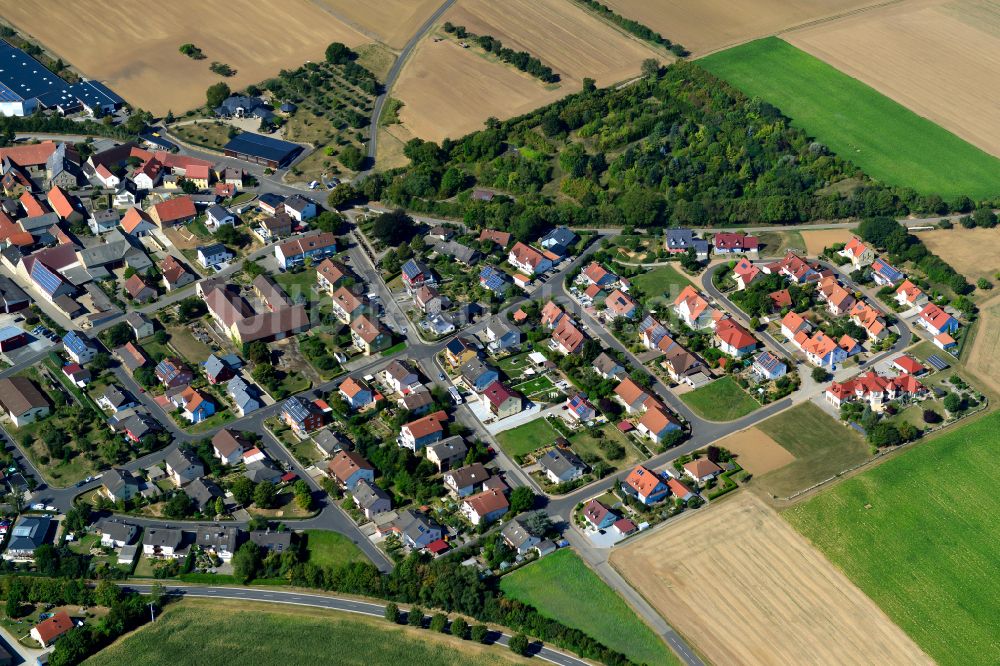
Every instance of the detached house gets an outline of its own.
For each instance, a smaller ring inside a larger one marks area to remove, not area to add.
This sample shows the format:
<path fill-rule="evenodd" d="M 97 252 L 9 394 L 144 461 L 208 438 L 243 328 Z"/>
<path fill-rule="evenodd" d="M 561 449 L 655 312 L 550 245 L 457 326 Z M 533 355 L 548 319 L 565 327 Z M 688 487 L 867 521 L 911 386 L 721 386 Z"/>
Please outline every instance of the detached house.
<path fill-rule="evenodd" d="M 149 209 L 149 217 L 162 229 L 187 223 L 193 220 L 197 215 L 196 207 L 192 198 L 185 195 L 156 204 Z"/>
<path fill-rule="evenodd" d="M 835 277 L 829 276 L 820 281 L 817 289 L 817 293 L 820 299 L 825 302 L 830 313 L 836 316 L 841 316 L 847 313 L 851 307 L 855 304 L 855 300 L 852 294 L 838 283 Z"/>
<path fill-rule="evenodd" d="M 391 336 L 377 321 L 373 322 L 367 316 L 363 315 L 353 321 L 350 327 L 353 344 L 367 356 L 389 347 L 391 343 Z"/>
<path fill-rule="evenodd" d="M 751 353 L 755 350 L 757 342 L 753 335 L 745 328 L 730 317 L 726 316 L 715 323 L 715 338 L 720 350 L 727 355 L 738 358 Z"/>
<path fill-rule="evenodd" d="M 182 362 L 176 358 L 165 358 L 156 366 L 155 373 L 158 379 L 165 388 L 173 388 L 190 384 L 193 379 L 193 372 Z"/>
<path fill-rule="evenodd" d="M 578 393 L 566 399 L 566 405 L 569 416 L 573 419 L 580 422 L 586 422 L 596 418 L 596 410 L 584 393 Z"/>
<path fill-rule="evenodd" d="M 864 401 L 876 412 L 882 412 L 887 404 L 894 400 L 912 400 L 927 394 L 927 389 L 912 374 L 904 373 L 892 378 L 882 376 L 874 371 L 869 371 L 844 382 L 832 382 L 825 392 L 825 399 L 838 408 L 845 403 L 855 401 Z"/>
<path fill-rule="evenodd" d="M 285 213 L 298 222 L 304 222 L 317 216 L 317 208 L 316 203 L 298 194 L 295 194 L 284 201 L 284 209 Z"/>
<path fill-rule="evenodd" d="M 182 415 L 192 424 L 199 423 L 215 413 L 215 405 L 204 393 L 192 387 L 188 386 L 171 395 L 169 399 L 174 406 L 182 411 Z"/>
<path fill-rule="evenodd" d="M 238 463 L 241 459 L 244 451 L 250 447 L 250 443 L 247 441 L 237 432 L 227 428 L 222 428 L 212 439 L 212 444 L 215 457 L 219 458 L 225 465 L 233 465 Z"/>
<path fill-rule="evenodd" d="M 881 287 L 885 287 L 889 285 L 893 285 L 901 281 L 905 277 L 903 273 L 894 267 L 884 258 L 877 258 L 871 265 L 871 275 L 874 281 Z"/>
<path fill-rule="evenodd" d="M 848 351 L 844 349 L 834 340 L 819 330 L 810 337 L 805 331 L 799 331 L 791 341 L 806 354 L 808 362 L 815 366 L 827 368 L 833 370 L 837 364 L 842 362 L 848 357 Z"/>
<path fill-rule="evenodd" d="M 924 328 L 934 336 L 944 333 L 954 334 L 958 329 L 960 324 L 955 318 L 947 313 L 940 307 L 932 303 L 928 303 L 921 311 L 917 319 L 917 323 Z"/>
<path fill-rule="evenodd" d="M 594 361 L 592 366 L 596 374 L 603 379 L 618 378 L 626 374 L 625 368 L 617 361 L 603 351 Z"/>
<path fill-rule="evenodd" d="M 452 436 L 430 445 L 426 447 L 426 458 L 436 465 L 439 471 L 443 471 L 463 462 L 468 452 L 468 448 L 461 436 Z"/>
<path fill-rule="evenodd" d="M 140 481 L 134 477 L 131 472 L 123 468 L 119 469 L 113 468 L 102 474 L 102 489 L 105 495 L 113 502 L 126 501 L 130 500 L 140 492 Z"/>
<path fill-rule="evenodd" d="M 478 357 L 474 357 L 461 365 L 460 370 L 462 379 L 470 388 L 478 393 L 482 393 L 486 388 L 499 379 L 499 374 L 497 370 L 487 365 Z"/>
<path fill-rule="evenodd" d="M 741 258 L 733 268 L 733 278 L 737 285 L 738 290 L 744 290 L 756 280 L 761 274 L 761 270 L 749 260 L 745 258 Z"/>
<path fill-rule="evenodd" d="M 477 526 L 481 523 L 491 523 L 507 513 L 509 506 L 508 500 L 502 491 L 495 489 L 490 489 L 464 499 L 460 507 L 462 512 L 472 524 Z"/>
<path fill-rule="evenodd" d="M 721 232 L 715 234 L 713 238 L 714 254 L 749 254 L 753 256 L 757 255 L 759 247 L 759 241 L 758 237 L 748 235 L 744 233 L 737 233 Z"/>
<path fill-rule="evenodd" d="M 319 429 L 324 424 L 324 415 L 322 411 L 315 403 L 300 396 L 292 396 L 282 404 L 281 415 L 285 423 L 291 427 L 296 434 L 302 437 L 315 430 Z"/>
<path fill-rule="evenodd" d="M 409 259 L 401 268 L 401 278 L 409 294 L 412 293 L 421 287 L 427 285 L 435 285 L 437 281 L 431 269 L 422 262 L 415 259 Z"/>
<path fill-rule="evenodd" d="M 189 284 L 195 280 L 195 276 L 186 269 L 177 259 L 169 255 L 160 263 L 159 268 L 164 280 L 164 283 L 168 292 Z"/>
<path fill-rule="evenodd" d="M 863 268 L 872 264 L 875 259 L 875 253 L 874 249 L 867 245 L 858 236 L 852 236 L 850 240 L 838 254 L 850 260 L 851 264 L 855 270 Z"/>
<path fill-rule="evenodd" d="M 673 302 L 673 309 L 682 322 L 692 329 L 697 330 L 711 326 L 714 312 L 707 300 L 700 295 L 692 286 L 688 285 Z"/>
<path fill-rule="evenodd" d="M 638 431 L 656 443 L 660 443 L 672 432 L 681 431 L 681 424 L 670 414 L 664 409 L 653 407 L 645 412 L 637 427 Z"/>
<path fill-rule="evenodd" d="M 722 468 L 706 458 L 699 458 L 683 464 L 684 475 L 690 478 L 697 483 L 704 483 L 722 473 Z"/>
<path fill-rule="evenodd" d="M 350 408 L 355 411 L 366 407 L 374 402 L 374 394 L 372 390 L 363 379 L 356 379 L 353 377 L 349 377 L 341 383 L 338 392 L 344 399 Z"/>
<path fill-rule="evenodd" d="M 370 463 L 358 453 L 351 451 L 339 451 L 328 463 L 328 474 L 335 479 L 340 486 L 351 492 L 361 480 L 366 480 L 370 483 L 374 483 L 374 469 Z"/>
<path fill-rule="evenodd" d="M 755 359 L 752 368 L 755 373 L 765 380 L 775 380 L 787 373 L 787 365 L 774 355 L 767 351 L 762 351 Z"/>
<path fill-rule="evenodd" d="M 667 228 L 665 231 L 665 248 L 669 254 L 679 254 L 688 252 L 692 248 L 695 253 L 695 258 L 699 261 L 704 261 L 708 259 L 709 245 L 707 241 L 696 237 L 694 233 L 691 229 L 681 228 Z"/>
<path fill-rule="evenodd" d="M 392 507 L 391 498 L 385 491 L 366 478 L 360 478 L 352 490 L 352 497 L 356 505 L 369 520 L 380 514 L 390 511 Z"/>
<path fill-rule="evenodd" d="M 606 310 L 607 315 L 613 319 L 618 317 L 633 318 L 636 314 L 638 310 L 638 304 L 630 297 L 617 288 L 607 298 L 605 302 Z"/>
<path fill-rule="evenodd" d="M 506 544 L 520 556 L 525 555 L 540 544 L 541 540 L 539 536 L 532 534 L 525 523 L 518 518 L 513 518 L 507 522 L 501 531 L 501 534 Z"/>
<path fill-rule="evenodd" d="M 530 276 L 544 273 L 552 269 L 553 265 L 551 260 L 546 257 L 540 252 L 522 242 L 517 242 L 510 251 L 508 257 L 508 263 L 512 265 L 522 272 Z"/>
<path fill-rule="evenodd" d="M 482 393 L 482 402 L 498 420 L 520 413 L 523 409 L 523 396 L 516 391 L 507 387 L 499 381 L 494 381 Z"/>
<path fill-rule="evenodd" d="M 594 528 L 599 530 L 611 527 L 618 518 L 610 509 L 596 499 L 589 502 L 583 509 L 583 516 Z"/>
<path fill-rule="evenodd" d="M 627 413 L 631 414 L 639 412 L 645 409 L 645 403 L 651 396 L 630 378 L 625 378 L 614 390 L 615 399 L 619 401 L 625 408 Z"/>
<path fill-rule="evenodd" d="M 192 451 L 184 449 L 176 448 L 167 455 L 165 460 L 166 470 L 168 474 L 177 486 L 183 486 L 197 478 L 204 476 L 204 467 Z"/>
<path fill-rule="evenodd" d="M 275 256 L 280 270 L 286 270 L 294 266 L 302 264 L 307 260 L 316 261 L 336 253 L 336 239 L 333 233 L 326 232 L 294 238 L 275 246 Z"/>
<path fill-rule="evenodd" d="M 414 303 L 426 314 L 430 315 L 439 314 L 443 309 L 447 307 L 448 299 L 440 295 L 438 291 L 433 287 L 428 285 L 424 285 L 417 290 L 414 295 Z"/>
<path fill-rule="evenodd" d="M 552 335 L 552 341 L 556 349 L 564 355 L 575 354 L 581 349 L 585 340 L 584 334 L 575 325 L 569 317 L 565 317 L 559 323 Z"/>
<path fill-rule="evenodd" d="M 75 362 L 84 365 L 92 361 L 98 352 L 97 349 L 89 339 L 81 333 L 72 330 L 67 332 L 63 338 L 63 342 L 64 348 L 68 356 Z"/>
<path fill-rule="evenodd" d="M 662 500 L 668 495 L 668 487 L 661 477 L 644 466 L 640 465 L 635 467 L 621 484 L 622 490 L 627 494 L 635 498 L 644 504 L 650 505 Z"/>
<path fill-rule="evenodd" d="M 907 279 L 896 289 L 894 297 L 896 301 L 900 306 L 923 307 L 929 302 L 928 296 L 919 288 Z"/>
<path fill-rule="evenodd" d="M 452 469 L 444 473 L 443 478 L 444 485 L 453 493 L 459 497 L 464 497 L 473 494 L 476 488 L 480 488 L 490 478 L 490 474 L 482 464 L 477 462 L 457 469 Z"/>
<path fill-rule="evenodd" d="M 554 484 L 569 482 L 582 476 L 587 471 L 587 465 L 571 449 L 560 447 L 553 447 L 545 452 L 537 461 L 540 467 L 549 481 Z"/>
<path fill-rule="evenodd" d="M 449 419 L 444 411 L 437 411 L 402 426 L 398 440 L 399 444 L 415 452 L 420 450 L 429 445 L 442 439 L 444 434 L 443 424 Z"/>
<path fill-rule="evenodd" d="M 419 378 L 416 372 L 409 367 L 408 363 L 398 360 L 393 360 L 386 368 L 382 374 L 384 380 L 395 392 L 406 394 L 420 387 L 421 386 Z"/>

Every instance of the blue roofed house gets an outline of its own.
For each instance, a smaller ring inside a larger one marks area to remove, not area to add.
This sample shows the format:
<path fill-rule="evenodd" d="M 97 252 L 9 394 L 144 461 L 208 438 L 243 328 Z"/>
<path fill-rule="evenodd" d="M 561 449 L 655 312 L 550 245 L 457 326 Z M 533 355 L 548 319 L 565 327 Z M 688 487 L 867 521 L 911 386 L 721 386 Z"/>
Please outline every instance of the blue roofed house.
<path fill-rule="evenodd" d="M 697 238 L 691 229 L 679 228 L 667 228 L 665 236 L 665 248 L 669 254 L 678 254 L 687 252 L 690 248 L 694 249 L 697 260 L 702 261 L 707 260 L 709 249 L 708 240 Z"/>
<path fill-rule="evenodd" d="M 32 265 L 30 271 L 30 278 L 49 300 L 53 301 L 60 296 L 71 295 L 76 292 L 76 288 L 61 276 L 58 272 L 46 265 L 41 261 L 36 260 Z"/>
<path fill-rule="evenodd" d="M 787 365 L 774 355 L 767 351 L 762 351 L 755 359 L 752 367 L 753 371 L 765 380 L 774 380 L 786 374 L 787 372 Z"/>
<path fill-rule="evenodd" d="M 63 339 L 64 348 L 70 358 L 78 364 L 83 365 L 91 361 L 97 353 L 97 349 L 93 343 L 81 333 L 74 331 L 68 331 Z"/>
<path fill-rule="evenodd" d="M 260 391 L 256 386 L 245 381 L 241 376 L 237 375 L 228 381 L 226 390 L 227 394 L 232 400 L 235 406 L 236 413 L 241 417 L 263 407 Z"/>
<path fill-rule="evenodd" d="M 566 405 L 570 416 L 579 421 L 589 421 L 596 417 L 596 411 L 593 405 L 589 401 L 586 394 L 578 393 L 567 399 Z"/>
<path fill-rule="evenodd" d="M 619 517 L 602 503 L 595 499 L 592 500 L 584 507 L 583 514 L 587 521 L 596 529 L 605 529 L 610 527 Z"/>
<path fill-rule="evenodd" d="M 871 275 L 874 281 L 881 287 L 894 285 L 902 280 L 905 276 L 903 273 L 894 267 L 883 257 L 879 257 L 870 265 Z"/>
<path fill-rule="evenodd" d="M 479 282 L 482 287 L 496 294 L 502 294 L 506 286 L 509 282 L 509 278 L 506 274 L 492 266 L 484 266 L 480 273 Z"/>
<path fill-rule="evenodd" d="M 569 253 L 569 248 L 576 243 L 579 237 L 573 232 L 565 227 L 557 227 L 544 236 L 540 241 L 541 247 L 548 250 L 560 256 L 564 256 Z"/>

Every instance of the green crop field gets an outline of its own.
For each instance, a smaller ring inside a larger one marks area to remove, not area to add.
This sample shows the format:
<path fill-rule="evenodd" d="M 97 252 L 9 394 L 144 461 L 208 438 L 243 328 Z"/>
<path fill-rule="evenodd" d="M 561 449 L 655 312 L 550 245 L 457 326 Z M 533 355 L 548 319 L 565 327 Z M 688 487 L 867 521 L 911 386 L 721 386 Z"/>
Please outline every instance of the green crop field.
<path fill-rule="evenodd" d="M 996 460 L 1000 413 L 995 413 L 915 447 L 881 465 L 848 480 L 783 514 L 789 521 L 833 561 L 939 664 L 995 664 L 1000 650 L 1000 578 L 996 574 L 1000 533 L 1000 495 L 995 491 L 1000 481 Z"/>
<path fill-rule="evenodd" d="M 88 666 L 115 666 L 126 663 L 132 666 L 202 666 L 208 664 L 215 666 L 284 666 L 291 664 L 390 666 L 405 664 L 436 666 L 527 664 L 528 660 L 517 658 L 505 648 L 484 646 L 430 631 L 391 625 L 384 620 L 360 617 L 318 609 L 236 602 L 226 602 L 189 599 L 166 609 L 154 624 L 147 625 L 82 663 Z"/>
<path fill-rule="evenodd" d="M 849 160 L 874 178 L 887 183 L 911 187 L 922 193 L 952 197 L 968 195 L 974 198 L 994 197 L 1000 192 L 995 175 L 1000 171 L 1000 161 L 930 121 L 916 114 L 861 82 L 776 37 L 751 42 L 714 54 L 697 62 L 751 96 L 759 97 L 779 108 L 792 122 L 842 157 Z"/>
<path fill-rule="evenodd" d="M 750 413 L 760 406 L 748 393 L 738 386 L 730 376 L 726 376 L 698 389 L 681 395 L 681 399 L 694 411 L 703 418 L 715 421 L 731 421 Z"/>
<path fill-rule="evenodd" d="M 604 644 L 626 655 L 634 662 L 653 665 L 680 663 L 671 650 L 632 610 L 614 591 L 592 572 L 573 551 L 565 548 L 501 578 L 501 587 L 505 594 L 534 606 L 543 614 L 584 632 Z"/>
<path fill-rule="evenodd" d="M 559 435 L 545 418 L 537 418 L 525 424 L 509 430 L 504 431 L 496 435 L 496 439 L 507 454 L 512 456 L 528 454 L 539 448 L 552 445 Z"/>
<path fill-rule="evenodd" d="M 367 559 L 359 548 L 344 535 L 326 530 L 305 530 L 307 541 L 307 548 L 310 562 L 319 566 L 334 566 L 352 562 L 366 562 Z"/>

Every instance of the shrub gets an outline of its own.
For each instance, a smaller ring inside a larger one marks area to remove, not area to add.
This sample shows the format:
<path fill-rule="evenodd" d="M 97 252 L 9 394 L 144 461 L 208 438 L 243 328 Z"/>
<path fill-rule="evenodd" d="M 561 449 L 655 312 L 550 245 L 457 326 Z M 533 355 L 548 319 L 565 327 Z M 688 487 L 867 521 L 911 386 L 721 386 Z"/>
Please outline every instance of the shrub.
<path fill-rule="evenodd" d="M 518 633 L 511 637 L 508 645 L 510 650 L 514 653 L 522 656 L 526 655 L 529 643 L 526 635 L 522 633 Z"/>
<path fill-rule="evenodd" d="M 472 640 L 479 643 L 485 643 L 488 632 L 488 628 L 484 625 L 478 624 L 472 627 L 470 634 Z"/>
<path fill-rule="evenodd" d="M 393 623 L 398 623 L 399 619 L 400 613 L 398 606 L 394 603 L 388 603 L 385 608 L 385 613 L 384 615 L 385 619 Z"/>
<path fill-rule="evenodd" d="M 464 640 L 468 634 L 468 623 L 463 618 L 459 617 L 452 621 L 450 631 L 453 636 Z"/>
<path fill-rule="evenodd" d="M 922 416 L 924 422 L 928 424 L 934 424 L 938 423 L 942 421 L 942 416 L 933 410 L 929 409 L 924 409 Z"/>
<path fill-rule="evenodd" d="M 442 613 L 435 613 L 429 624 L 429 628 L 433 631 L 443 634 L 448 624 L 448 618 L 446 614 Z"/>
<path fill-rule="evenodd" d="M 407 625 L 415 627 L 423 627 L 423 609 L 418 606 L 412 606 L 407 615 Z"/>

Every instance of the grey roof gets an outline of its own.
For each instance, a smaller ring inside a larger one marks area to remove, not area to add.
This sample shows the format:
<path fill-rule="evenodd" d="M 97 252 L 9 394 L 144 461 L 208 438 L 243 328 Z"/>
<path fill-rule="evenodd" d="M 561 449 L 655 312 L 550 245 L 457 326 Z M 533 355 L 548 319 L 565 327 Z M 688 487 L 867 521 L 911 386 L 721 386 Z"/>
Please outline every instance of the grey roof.
<path fill-rule="evenodd" d="M 289 161 L 301 151 L 302 147 L 297 144 L 249 132 L 244 132 L 234 137 L 223 147 L 224 151 L 231 151 L 236 153 L 250 155 L 283 164 Z"/>
<path fill-rule="evenodd" d="M 104 243 L 78 250 L 77 255 L 80 262 L 89 269 L 123 261 L 136 270 L 141 271 L 154 265 L 136 239 L 116 228 L 110 231 L 104 238 Z"/>
<path fill-rule="evenodd" d="M 227 382 L 227 392 L 237 405 L 245 412 L 257 409 L 261 406 L 260 393 L 258 387 L 245 381 L 240 375 L 237 375 Z M 252 403 L 256 403 L 255 407 Z"/>
<path fill-rule="evenodd" d="M 256 530 L 249 532 L 249 540 L 262 548 L 280 553 L 289 548 L 291 544 L 291 532 L 287 531 Z"/>
<path fill-rule="evenodd" d="M 401 398 L 401 402 L 403 407 L 411 411 L 417 410 L 433 404 L 433 398 L 431 394 L 427 389 L 415 391 Z"/>
<path fill-rule="evenodd" d="M 125 317 L 125 322 L 130 326 L 134 328 L 138 328 L 151 323 L 151 322 L 143 313 L 136 311 L 129 311 Z"/>
<path fill-rule="evenodd" d="M 116 225 L 120 219 L 120 215 L 117 211 L 109 209 L 103 209 L 92 212 L 92 217 L 98 224 L 105 225 Z"/>
<path fill-rule="evenodd" d="M 405 537 L 409 538 L 412 542 L 418 542 L 424 534 L 430 531 L 436 530 L 440 533 L 440 527 L 433 521 L 424 514 L 408 509 L 399 513 L 398 517 L 395 521 L 395 525 Z"/>
<path fill-rule="evenodd" d="M 163 548 L 167 547 L 175 549 L 179 548 L 183 541 L 183 533 L 180 529 L 151 527 L 146 529 L 143 541 L 144 545 Z"/>
<path fill-rule="evenodd" d="M 491 475 L 482 463 L 477 462 L 448 472 L 445 475 L 453 480 L 455 487 L 462 488 L 485 482 Z"/>
<path fill-rule="evenodd" d="M 227 217 L 231 217 L 232 213 L 222 206 L 216 203 L 209 206 L 206 211 L 206 214 L 216 219 L 223 219 Z"/>
<path fill-rule="evenodd" d="M 228 253 L 227 249 L 222 243 L 214 243 L 207 245 L 199 246 L 196 248 L 198 252 L 206 257 L 209 257 L 216 254 Z"/>
<path fill-rule="evenodd" d="M 438 252 L 451 256 L 462 263 L 470 265 L 474 263 L 478 257 L 478 251 L 474 249 L 453 241 L 448 241 L 441 244 L 436 248 Z"/>
<path fill-rule="evenodd" d="M 266 459 L 252 462 L 246 465 L 245 476 L 252 481 L 256 483 L 264 481 L 274 482 L 282 477 L 282 472 L 276 468 L 270 460 Z"/>
<path fill-rule="evenodd" d="M 520 331 L 511 325 L 506 321 L 500 317 L 494 317 L 487 326 L 487 328 L 495 337 L 499 339 L 512 332 L 516 332 L 520 338 Z"/>
<path fill-rule="evenodd" d="M 593 367 L 603 374 L 610 374 L 616 367 L 621 368 L 621 372 L 624 372 L 624 366 L 606 353 L 602 352 L 593 362 Z"/>
<path fill-rule="evenodd" d="M 586 470 L 586 465 L 575 453 L 568 449 L 560 448 L 553 448 L 548 451 L 537 460 L 539 464 L 545 471 L 550 471 L 557 476 L 561 477 L 568 471 L 572 469 L 582 470 Z"/>
<path fill-rule="evenodd" d="M 334 432 L 328 429 L 323 429 L 313 433 L 311 436 L 315 444 L 327 455 L 331 455 L 345 448 L 351 448 L 345 446 L 345 442 Z"/>
<path fill-rule="evenodd" d="M 703 253 L 708 251 L 708 241 L 695 237 L 694 231 L 690 229 L 680 228 L 668 228 L 666 231 L 666 241 L 668 249 L 679 250 L 685 250 L 692 246 L 698 253 Z"/>
<path fill-rule="evenodd" d="M 565 227 L 557 227 L 548 233 L 541 241 L 552 241 L 564 247 L 568 247 L 574 243 L 578 237 L 574 232 Z"/>
<path fill-rule="evenodd" d="M 138 487 L 138 482 L 133 476 L 129 470 L 112 468 L 103 474 L 102 479 L 103 485 L 113 494 L 117 496 L 126 486 L 130 485 Z"/>
<path fill-rule="evenodd" d="M 48 229 L 59 223 L 60 219 L 58 214 L 51 212 L 36 216 L 23 218 L 18 222 L 26 232 L 35 233 L 42 229 Z"/>
<path fill-rule="evenodd" d="M 401 382 L 411 377 L 411 376 L 416 380 L 416 374 L 405 361 L 394 360 L 384 369 L 386 374 Z"/>
<path fill-rule="evenodd" d="M 166 456 L 165 461 L 168 466 L 175 472 L 185 469 L 190 466 L 197 469 L 199 475 L 204 474 L 204 468 L 201 462 L 194 453 L 184 449 L 176 448 Z"/>
<path fill-rule="evenodd" d="M 365 479 L 361 479 L 355 486 L 351 493 L 360 508 L 366 509 L 372 506 L 380 500 L 389 501 L 391 507 L 391 498 L 383 489 Z"/>
<path fill-rule="evenodd" d="M 533 538 L 537 539 L 538 537 L 532 534 L 520 518 L 516 517 L 508 522 L 501 531 L 502 535 L 512 548 L 519 549 Z"/>
<path fill-rule="evenodd" d="M 305 211 L 307 207 L 314 204 L 314 202 L 299 194 L 295 194 L 284 201 L 284 205 L 300 213 Z"/>
<path fill-rule="evenodd" d="M 38 516 L 32 516 L 22 515 L 12 529 L 8 550 L 26 552 L 33 551 L 45 542 L 51 523 L 51 519 L 48 515 Z"/>
<path fill-rule="evenodd" d="M 222 101 L 220 105 L 214 110 L 220 115 L 231 115 L 237 112 L 238 109 L 243 109 L 244 113 L 249 113 L 258 108 L 265 106 L 265 102 L 261 98 L 248 96 L 242 96 L 234 95 Z"/>
<path fill-rule="evenodd" d="M 208 377 L 215 377 L 225 370 L 229 369 L 229 366 L 220 357 L 213 353 L 209 355 L 203 365 L 205 372 Z"/>
<path fill-rule="evenodd" d="M 0 301 L 6 306 L 10 306 L 17 303 L 28 302 L 29 298 L 25 291 L 7 276 L 0 275 Z"/>
<path fill-rule="evenodd" d="M 112 407 L 116 409 L 124 405 L 136 402 L 133 396 L 126 391 L 114 385 L 108 385 L 105 389 L 101 397 L 111 404 Z"/>
<path fill-rule="evenodd" d="M 440 460 L 445 460 L 457 457 L 464 457 L 469 450 L 462 437 L 457 435 L 446 438 L 427 447 L 428 452 L 433 451 L 436 457 Z"/>
<path fill-rule="evenodd" d="M 138 528 L 137 526 L 119 519 L 110 518 L 101 520 L 97 523 L 96 528 L 101 534 L 109 536 L 113 540 L 117 542 L 119 541 L 128 544 L 132 542 L 138 534 Z"/>
<path fill-rule="evenodd" d="M 495 372 L 497 371 L 478 358 L 473 358 L 463 364 L 460 369 L 462 377 L 467 381 L 474 383 L 484 374 L 491 371 Z"/>
<path fill-rule="evenodd" d="M 235 553 L 239 537 L 239 529 L 235 527 L 225 527 L 217 525 L 212 526 L 199 526 L 196 532 L 196 542 L 202 549 L 217 551 L 226 551 L 230 553 Z"/>
<path fill-rule="evenodd" d="M 185 487 L 184 492 L 195 502 L 199 509 L 205 509 L 209 502 L 223 496 L 223 492 L 215 482 L 209 479 L 203 477 L 193 481 Z"/>

